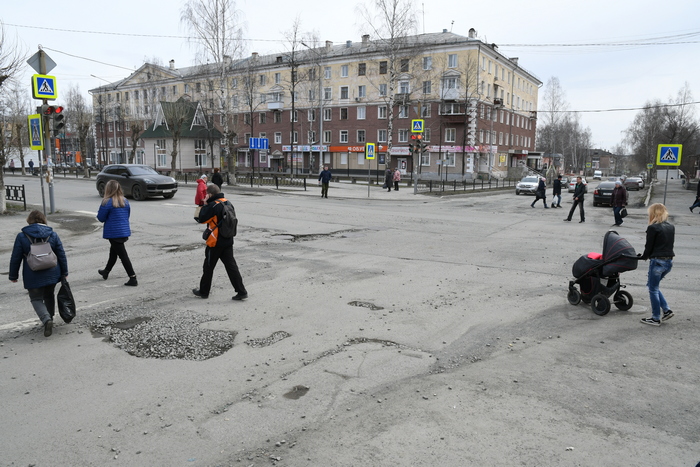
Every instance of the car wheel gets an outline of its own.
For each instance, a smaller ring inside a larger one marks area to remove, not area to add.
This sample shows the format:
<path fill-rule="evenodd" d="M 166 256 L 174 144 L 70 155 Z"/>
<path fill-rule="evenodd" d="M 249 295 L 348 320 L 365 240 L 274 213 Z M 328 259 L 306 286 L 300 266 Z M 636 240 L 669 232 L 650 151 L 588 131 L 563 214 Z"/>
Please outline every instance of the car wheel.
<path fill-rule="evenodd" d="M 98 193 L 100 197 L 104 197 L 105 187 L 105 186 L 104 182 L 99 182 L 97 186 Z"/>
<path fill-rule="evenodd" d="M 591 303 L 591 307 L 593 311 L 596 315 L 602 316 L 607 315 L 611 308 L 610 300 L 605 296 L 601 294 L 597 294 L 592 298 Z"/>
<path fill-rule="evenodd" d="M 137 184 L 132 187 L 132 195 L 133 199 L 137 201 L 141 201 L 145 199 L 141 186 Z"/>
<path fill-rule="evenodd" d="M 174 197 L 174 193 L 163 194 L 164 199 L 170 199 Z"/>
<path fill-rule="evenodd" d="M 599 206 L 599 203 L 595 202 L 593 202 L 593 206 L 595 207 Z"/>
<path fill-rule="evenodd" d="M 520 193 L 520 192 L 517 188 L 515 192 L 516 196 L 521 194 Z"/>
<path fill-rule="evenodd" d="M 629 292 L 623 291 L 619 291 L 613 296 L 614 303 L 617 308 L 622 311 L 627 311 L 632 308 L 633 304 L 633 298 Z"/>

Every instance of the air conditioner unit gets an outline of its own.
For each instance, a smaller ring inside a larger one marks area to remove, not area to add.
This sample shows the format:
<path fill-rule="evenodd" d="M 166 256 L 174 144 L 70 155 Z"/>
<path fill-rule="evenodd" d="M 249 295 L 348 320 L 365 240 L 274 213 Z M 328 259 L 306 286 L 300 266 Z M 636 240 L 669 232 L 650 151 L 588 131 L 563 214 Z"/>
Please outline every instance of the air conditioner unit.
<path fill-rule="evenodd" d="M 355 99 L 356 102 L 360 102 L 361 100 L 361 98 L 357 97 Z"/>
<path fill-rule="evenodd" d="M 494 100 L 494 104 L 497 105 L 503 105 L 503 99 L 499 98 L 495 98 Z"/>

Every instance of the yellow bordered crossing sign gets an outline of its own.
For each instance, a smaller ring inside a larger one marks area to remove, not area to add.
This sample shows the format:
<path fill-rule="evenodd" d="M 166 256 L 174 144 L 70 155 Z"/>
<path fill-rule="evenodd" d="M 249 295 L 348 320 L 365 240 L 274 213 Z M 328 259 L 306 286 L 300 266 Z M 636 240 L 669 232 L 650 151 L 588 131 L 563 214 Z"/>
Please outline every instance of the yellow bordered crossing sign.
<path fill-rule="evenodd" d="M 424 120 L 422 119 L 414 119 L 413 121 L 412 119 L 411 131 L 414 133 L 422 133 L 424 130 Z"/>
<path fill-rule="evenodd" d="M 375 143 L 366 143 L 365 158 L 368 159 L 375 159 L 375 150 L 376 146 Z"/>
<path fill-rule="evenodd" d="M 656 164 L 662 166 L 678 166 L 681 164 L 682 146 L 681 144 L 659 144 L 658 147 Z"/>
<path fill-rule="evenodd" d="M 42 116 L 39 114 L 28 115 L 28 124 L 30 147 L 33 150 L 44 150 L 42 124 Z"/>
<path fill-rule="evenodd" d="M 56 78 L 53 76 L 36 74 L 32 76 L 32 85 L 33 97 L 37 99 L 57 100 L 58 96 L 56 82 Z"/>

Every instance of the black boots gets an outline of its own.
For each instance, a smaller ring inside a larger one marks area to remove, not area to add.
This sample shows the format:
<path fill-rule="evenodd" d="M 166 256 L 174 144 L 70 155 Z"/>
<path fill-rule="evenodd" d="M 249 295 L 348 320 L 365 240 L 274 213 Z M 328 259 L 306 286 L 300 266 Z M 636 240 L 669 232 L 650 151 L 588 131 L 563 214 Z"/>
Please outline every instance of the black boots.
<path fill-rule="evenodd" d="M 129 281 L 124 284 L 126 286 L 137 286 L 138 284 L 138 282 L 136 276 L 130 276 Z"/>
<path fill-rule="evenodd" d="M 104 280 L 107 280 L 109 275 L 109 272 L 111 272 L 104 269 L 100 269 L 99 271 L 98 269 L 98 273 L 102 276 Z"/>

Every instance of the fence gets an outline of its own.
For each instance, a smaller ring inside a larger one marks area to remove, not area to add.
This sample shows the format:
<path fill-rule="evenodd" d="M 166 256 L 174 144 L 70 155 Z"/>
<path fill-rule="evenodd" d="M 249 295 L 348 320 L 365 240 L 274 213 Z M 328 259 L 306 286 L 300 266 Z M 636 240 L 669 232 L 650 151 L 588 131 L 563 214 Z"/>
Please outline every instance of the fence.
<path fill-rule="evenodd" d="M 17 186 L 5 185 L 6 193 L 6 200 L 11 201 L 19 201 L 23 202 L 23 210 L 27 211 L 26 202 L 25 189 L 24 185 Z"/>
<path fill-rule="evenodd" d="M 477 191 L 493 189 L 504 189 L 514 187 L 521 180 L 517 179 L 496 179 L 487 180 L 479 180 L 473 179 L 470 181 L 459 181 L 455 180 L 451 181 L 421 180 L 417 181 L 417 191 L 421 192 L 436 193 Z"/>
<path fill-rule="evenodd" d="M 305 192 L 307 188 L 307 177 L 280 176 L 276 175 L 250 174 L 240 174 L 235 177 L 236 184 L 241 185 L 249 185 L 251 188 L 257 186 L 273 186 L 277 189 L 281 187 L 293 187 L 302 188 Z M 228 183 L 230 183 L 230 178 L 227 176 Z"/>

